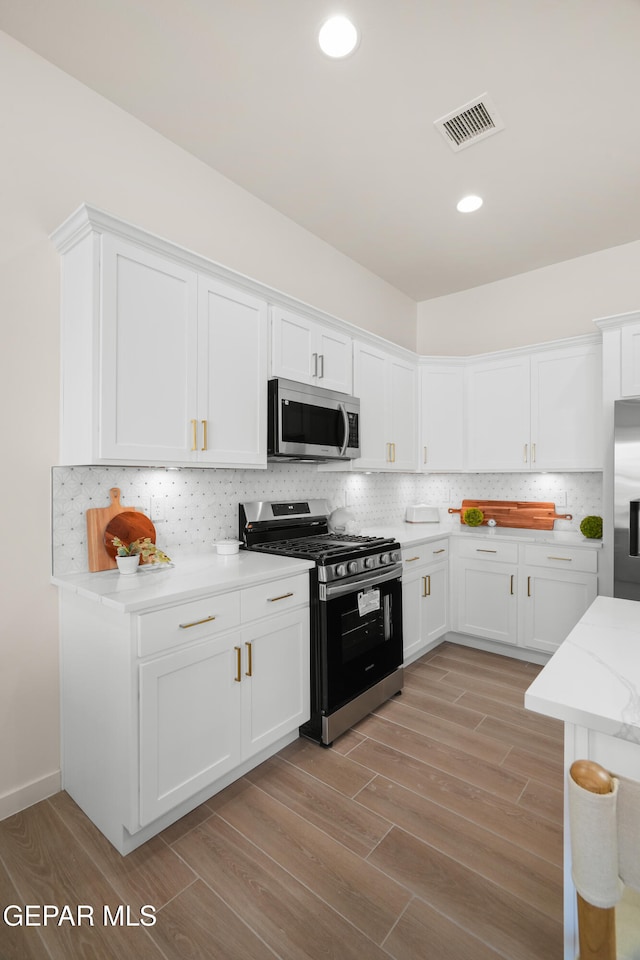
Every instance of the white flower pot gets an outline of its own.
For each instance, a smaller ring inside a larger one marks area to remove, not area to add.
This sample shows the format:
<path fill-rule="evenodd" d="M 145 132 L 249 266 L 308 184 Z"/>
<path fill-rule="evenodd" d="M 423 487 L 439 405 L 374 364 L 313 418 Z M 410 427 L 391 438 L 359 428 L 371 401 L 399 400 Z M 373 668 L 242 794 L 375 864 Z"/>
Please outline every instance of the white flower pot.
<path fill-rule="evenodd" d="M 140 559 L 139 553 L 134 555 L 126 556 L 116 556 L 116 562 L 120 573 L 124 575 L 136 574 Z"/>

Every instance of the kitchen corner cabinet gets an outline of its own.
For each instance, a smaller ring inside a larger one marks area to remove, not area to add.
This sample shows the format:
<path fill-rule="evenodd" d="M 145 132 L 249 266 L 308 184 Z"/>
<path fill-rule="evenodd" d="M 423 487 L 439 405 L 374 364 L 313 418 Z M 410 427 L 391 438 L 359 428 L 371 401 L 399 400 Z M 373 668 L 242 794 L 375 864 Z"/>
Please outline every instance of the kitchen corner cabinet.
<path fill-rule="evenodd" d="M 151 237 L 139 244 L 87 221 L 87 214 L 75 218 L 85 226 L 69 239 L 65 230 L 59 239 L 62 259 L 62 385 L 61 462 L 68 464 L 97 463 L 266 467 L 267 303 L 259 298 L 196 269 L 186 258 L 181 261 L 178 248 L 171 254 Z"/>
<path fill-rule="evenodd" d="M 497 359 L 475 361 L 468 369 L 467 398 L 467 470 L 521 471 L 552 470 L 597 470 L 602 468 L 602 397 L 601 344 L 581 343 Z"/>
<path fill-rule="evenodd" d="M 405 665 L 413 661 L 433 646 L 449 630 L 449 589 L 448 562 L 449 546 L 447 538 L 403 549 L 403 615 L 404 661 Z"/>
<path fill-rule="evenodd" d="M 338 330 L 280 308 L 273 307 L 271 311 L 271 374 L 275 376 L 322 387 L 352 395 L 353 379 L 352 339 Z"/>
<path fill-rule="evenodd" d="M 436 361 L 420 364 L 419 370 L 420 382 L 420 422 L 419 467 L 422 472 L 439 471 L 460 471 L 464 469 L 465 419 L 465 372 L 463 366 Z"/>
<path fill-rule="evenodd" d="M 356 342 L 354 346 L 354 394 L 361 399 L 360 435 L 361 457 L 353 462 L 354 469 L 414 472 L 417 466 L 417 364 L 392 355 L 367 344 Z"/>
<path fill-rule="evenodd" d="M 133 614 L 121 613 L 66 590 L 61 593 L 63 753 L 63 786 L 121 854 L 126 854 L 294 739 L 310 715 L 308 573 Z"/>

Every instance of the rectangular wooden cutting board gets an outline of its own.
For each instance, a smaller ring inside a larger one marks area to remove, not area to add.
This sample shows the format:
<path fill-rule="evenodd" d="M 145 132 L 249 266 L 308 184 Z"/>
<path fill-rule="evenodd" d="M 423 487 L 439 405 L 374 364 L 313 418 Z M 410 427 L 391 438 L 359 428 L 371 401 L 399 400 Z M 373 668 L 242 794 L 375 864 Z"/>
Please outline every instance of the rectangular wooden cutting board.
<path fill-rule="evenodd" d="M 557 514 L 554 502 L 510 501 L 484 500 L 468 500 L 464 499 L 461 508 L 449 508 L 449 514 L 459 513 L 462 524 L 465 511 L 470 508 L 480 509 L 484 515 L 483 525 L 487 525 L 488 519 L 495 519 L 497 527 L 503 527 L 542 530 L 553 530 L 555 519 L 572 519 L 572 514 Z"/>
<path fill-rule="evenodd" d="M 137 511 L 138 508 L 122 506 L 120 502 L 120 489 L 115 487 L 110 489 L 110 506 L 102 508 L 91 508 L 86 511 L 88 546 L 88 557 L 89 571 L 94 572 L 114 568 L 118 565 L 108 554 L 104 545 L 104 536 L 105 530 L 111 519 L 120 513 L 127 511 Z"/>

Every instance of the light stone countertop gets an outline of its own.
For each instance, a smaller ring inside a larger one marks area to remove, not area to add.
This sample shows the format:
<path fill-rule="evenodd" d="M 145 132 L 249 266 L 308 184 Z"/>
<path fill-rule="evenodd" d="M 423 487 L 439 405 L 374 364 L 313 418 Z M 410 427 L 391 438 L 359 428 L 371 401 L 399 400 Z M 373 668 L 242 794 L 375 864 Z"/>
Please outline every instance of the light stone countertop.
<path fill-rule="evenodd" d="M 236 555 L 220 556 L 211 548 L 190 554 L 176 555 L 175 562 L 169 565 L 145 565 L 134 575 L 121 575 L 117 569 L 100 572 L 73 574 L 52 577 L 52 583 L 61 588 L 112 607 L 124 613 L 136 612 L 166 604 L 181 602 L 304 573 L 315 565 L 310 561 L 270 555 L 242 550 Z"/>
<path fill-rule="evenodd" d="M 525 693 L 525 706 L 530 710 L 625 740 L 640 743 L 640 602 L 600 596 L 595 600 Z"/>
<path fill-rule="evenodd" d="M 443 521 L 436 523 L 415 523 L 401 522 L 390 525 L 367 525 L 358 531 L 364 535 L 376 535 L 396 538 L 404 548 L 443 537 L 473 537 L 529 543 L 549 543 L 598 549 L 602 548 L 602 540 L 588 539 L 578 532 L 562 531 L 545 531 L 499 527 L 490 528 L 486 526 L 472 528 L 462 524 L 457 519 Z"/>

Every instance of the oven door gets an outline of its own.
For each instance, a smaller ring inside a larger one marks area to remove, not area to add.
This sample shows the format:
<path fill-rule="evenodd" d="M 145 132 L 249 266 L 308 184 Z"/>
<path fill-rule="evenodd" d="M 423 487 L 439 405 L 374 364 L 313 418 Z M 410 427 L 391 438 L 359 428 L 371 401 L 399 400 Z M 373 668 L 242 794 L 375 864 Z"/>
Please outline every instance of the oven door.
<path fill-rule="evenodd" d="M 354 582 L 320 585 L 318 657 L 321 674 L 319 689 L 321 711 L 326 714 L 331 713 L 395 670 L 403 661 L 401 569 L 388 569 L 383 572 L 366 575 Z"/>

